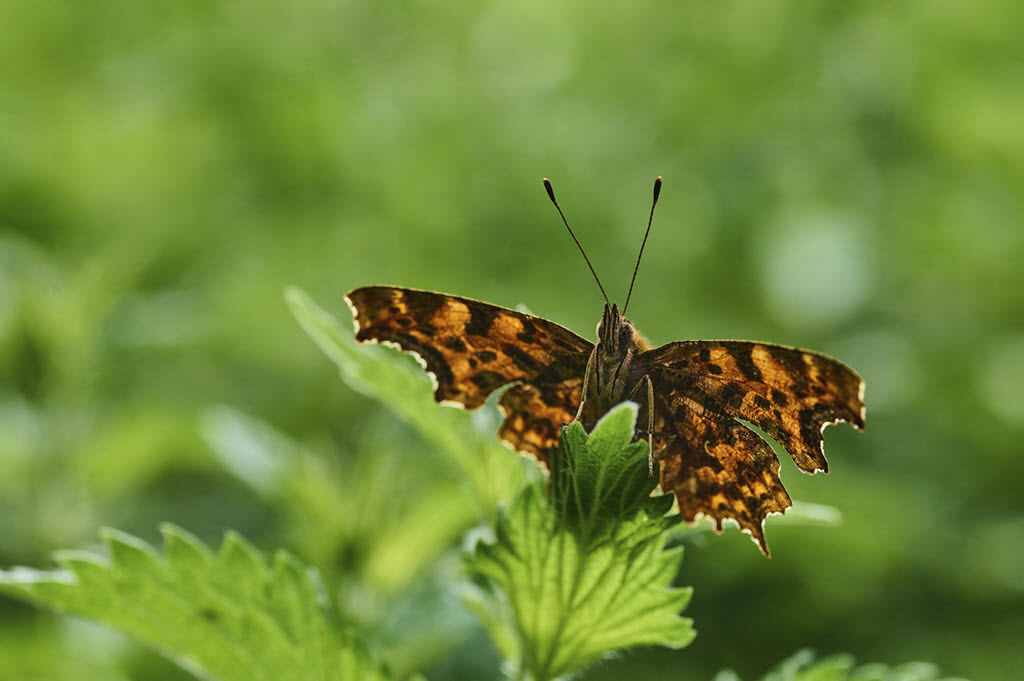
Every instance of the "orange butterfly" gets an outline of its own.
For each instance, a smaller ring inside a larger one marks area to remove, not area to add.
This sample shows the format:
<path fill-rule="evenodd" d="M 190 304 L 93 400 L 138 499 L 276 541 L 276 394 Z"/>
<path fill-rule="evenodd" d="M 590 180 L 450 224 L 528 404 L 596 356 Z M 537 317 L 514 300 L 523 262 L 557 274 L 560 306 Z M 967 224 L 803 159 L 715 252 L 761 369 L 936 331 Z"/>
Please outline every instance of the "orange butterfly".
<path fill-rule="evenodd" d="M 793 504 L 779 477 L 779 462 L 769 444 L 737 419 L 755 424 L 786 449 L 803 472 L 828 471 L 823 451 L 823 429 L 843 420 L 864 429 L 864 382 L 851 368 L 825 355 L 775 344 L 741 341 L 680 341 L 652 348 L 625 315 L 663 181 L 656 179 L 650 217 L 623 311 L 607 299 L 594 344 L 552 321 L 471 299 L 407 288 L 372 286 L 352 290 L 345 298 L 354 312 L 357 341 L 387 343 L 417 356 L 436 382 L 435 397 L 439 402 L 475 410 L 498 388 L 512 384 L 498 402 L 505 419 L 498 433 L 500 440 L 546 464 L 549 450 L 558 445 L 560 427 L 576 418 L 589 428 L 612 407 L 625 400 L 637 401 L 652 457 L 660 462 L 660 487 L 675 494 L 682 517 L 692 524 L 702 515 L 713 518 L 719 533 L 725 520 L 733 520 L 769 555 L 762 524 L 769 513 L 782 513 Z M 557 202 L 548 179 L 543 180 L 548 193 L 604 294 L 604 289 Z"/>

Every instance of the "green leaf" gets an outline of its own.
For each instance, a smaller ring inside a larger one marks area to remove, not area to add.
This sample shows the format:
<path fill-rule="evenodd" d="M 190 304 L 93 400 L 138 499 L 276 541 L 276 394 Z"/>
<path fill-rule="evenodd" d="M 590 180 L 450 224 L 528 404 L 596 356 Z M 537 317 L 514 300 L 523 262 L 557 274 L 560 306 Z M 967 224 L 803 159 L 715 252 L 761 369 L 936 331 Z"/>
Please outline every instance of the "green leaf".
<path fill-rule="evenodd" d="M 570 674 L 620 649 L 641 645 L 686 646 L 694 637 L 691 620 L 679 616 L 691 597 L 691 589 L 671 587 L 682 558 L 682 548 L 665 549 L 665 529 L 678 520 L 664 515 L 671 505 L 671 498 L 649 496 L 657 481 L 648 475 L 647 443 L 632 443 L 637 405 L 625 402 L 609 412 L 588 437 L 578 423 L 564 429 L 560 449 L 553 454 L 552 496 L 541 483 L 528 487 L 510 507 L 499 515 L 493 540 L 479 542 L 466 562 L 480 582 L 480 590 L 468 599 L 470 607 L 482 617 L 498 648 L 520 674 L 535 681 L 545 681 Z"/>
<path fill-rule="evenodd" d="M 938 669 L 930 663 L 913 662 L 894 667 L 881 664 L 871 664 L 854 668 L 854 658 L 845 654 L 835 655 L 816 660 L 815 653 L 807 648 L 797 652 L 782 662 L 773 670 L 762 677 L 760 681 L 966 681 L 962 679 L 945 678 L 940 679 Z M 716 676 L 714 681 L 741 681 L 740 677 L 731 670 L 724 670 Z"/>
<path fill-rule="evenodd" d="M 103 622 L 151 646 L 200 678 L 221 681 L 306 681 L 352 680 L 385 681 L 391 677 L 336 623 L 316 573 L 282 550 L 270 561 L 240 536 L 229 532 L 216 555 L 186 531 L 165 524 L 163 556 L 140 539 L 112 530 L 102 532 L 108 556 L 79 552 L 63 552 L 56 557 L 61 568 L 50 572 L 17 567 L 0 573 L 0 590 L 45 607 Z"/>
<path fill-rule="evenodd" d="M 645 441 L 632 442 L 637 408 L 631 403 L 624 403 L 609 411 L 588 436 L 580 423 L 574 422 L 564 429 L 562 446 L 553 452 L 551 484 L 556 505 L 565 522 L 571 523 L 588 539 L 593 531 L 613 529 L 617 520 L 630 517 L 634 511 L 644 507 L 652 518 L 664 516 L 671 508 L 673 501 L 670 495 L 650 496 L 658 483 L 658 468 L 655 462 L 653 473 L 648 467 L 648 447 Z M 672 520 L 665 520 L 665 528 L 675 524 Z"/>
<path fill-rule="evenodd" d="M 409 358 L 390 348 L 356 344 L 350 331 L 299 288 L 290 286 L 285 292 L 286 301 L 303 329 L 338 367 L 344 382 L 354 389 L 379 401 L 414 428 L 444 456 L 448 457 L 469 479 L 484 513 L 490 516 L 500 501 L 520 492 L 525 478 L 525 461 L 511 454 L 497 439 L 498 417 L 495 409 L 482 410 L 469 414 L 455 408 L 439 406 L 433 398 L 431 383 L 424 371 Z"/>

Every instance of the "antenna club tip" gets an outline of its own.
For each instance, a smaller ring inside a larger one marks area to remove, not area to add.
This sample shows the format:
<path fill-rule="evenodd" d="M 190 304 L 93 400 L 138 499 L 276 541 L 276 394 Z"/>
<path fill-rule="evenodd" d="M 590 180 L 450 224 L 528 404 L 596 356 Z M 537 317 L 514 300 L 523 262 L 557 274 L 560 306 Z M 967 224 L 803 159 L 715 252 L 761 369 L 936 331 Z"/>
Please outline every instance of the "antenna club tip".
<path fill-rule="evenodd" d="M 659 175 L 656 179 L 656 183 L 661 183 L 663 179 L 663 177 Z"/>
<path fill-rule="evenodd" d="M 544 186 L 551 201 L 557 206 L 557 203 L 554 195 L 553 188 L 549 180 L 545 177 L 543 181 Z"/>

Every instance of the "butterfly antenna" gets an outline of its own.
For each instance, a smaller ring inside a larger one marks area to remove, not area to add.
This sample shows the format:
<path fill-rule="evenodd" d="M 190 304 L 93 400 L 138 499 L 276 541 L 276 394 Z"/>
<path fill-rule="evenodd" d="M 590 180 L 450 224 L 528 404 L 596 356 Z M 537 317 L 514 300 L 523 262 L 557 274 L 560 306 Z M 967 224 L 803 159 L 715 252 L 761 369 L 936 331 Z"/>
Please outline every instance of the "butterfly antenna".
<path fill-rule="evenodd" d="M 543 178 L 543 182 L 548 194 L 549 198 L 556 208 L 562 220 L 584 258 L 597 283 L 606 302 L 610 304 L 608 297 L 600 281 L 596 272 L 583 248 L 567 221 L 555 197 L 551 183 L 547 178 Z"/>
<path fill-rule="evenodd" d="M 662 177 L 658 176 L 655 181 L 653 192 L 653 199 L 650 211 L 649 221 L 638 256 L 632 277 L 629 289 L 622 313 L 624 316 L 628 306 L 635 281 L 642 256 L 648 237 L 651 227 L 653 219 L 654 210 L 659 197 L 662 183 Z"/>

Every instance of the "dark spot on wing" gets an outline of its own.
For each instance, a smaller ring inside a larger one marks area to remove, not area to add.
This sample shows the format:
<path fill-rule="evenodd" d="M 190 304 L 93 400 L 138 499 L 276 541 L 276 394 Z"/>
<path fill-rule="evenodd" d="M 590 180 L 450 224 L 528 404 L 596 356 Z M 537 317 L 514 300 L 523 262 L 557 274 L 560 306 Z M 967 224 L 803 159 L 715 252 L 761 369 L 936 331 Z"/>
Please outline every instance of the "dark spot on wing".
<path fill-rule="evenodd" d="M 716 364 L 710 363 L 706 365 L 706 367 L 708 372 L 713 375 L 721 375 L 723 371 L 721 367 Z"/>
<path fill-rule="evenodd" d="M 813 447 L 821 437 L 820 424 L 816 416 L 815 409 L 811 408 L 807 408 L 800 411 L 798 417 L 801 429 L 801 436 L 805 444 Z"/>
<path fill-rule="evenodd" d="M 529 319 L 521 319 L 523 330 L 516 335 L 518 339 L 526 343 L 533 343 L 537 334 L 537 330 L 534 324 Z"/>
<path fill-rule="evenodd" d="M 747 380 L 759 382 L 763 381 L 763 374 L 753 361 L 752 356 L 753 345 L 744 343 L 742 344 L 728 344 L 725 346 L 727 351 L 733 358 L 739 370 Z"/>
<path fill-rule="evenodd" d="M 432 324 L 435 315 L 445 303 L 445 296 L 425 292 L 413 291 L 403 291 L 403 298 L 408 313 L 416 321 L 418 326 L 433 329 Z M 427 335 L 433 335 L 433 330 Z"/>
<path fill-rule="evenodd" d="M 475 355 L 481 362 L 488 363 L 495 361 L 497 357 L 496 353 L 488 350 L 482 350 L 474 353 Z"/>
<path fill-rule="evenodd" d="M 731 446 L 736 444 L 736 432 L 733 428 L 717 427 L 716 423 L 717 438 L 719 442 Z"/>
<path fill-rule="evenodd" d="M 470 318 L 465 324 L 465 330 L 467 334 L 479 336 L 487 336 L 491 326 L 498 313 L 497 310 L 487 307 L 476 305 L 469 305 Z"/>
<path fill-rule="evenodd" d="M 743 481 L 748 487 L 752 487 L 756 484 L 758 480 L 758 476 L 754 472 L 754 471 L 748 468 L 744 468 L 739 471 L 739 475 L 743 480 Z"/>
<path fill-rule="evenodd" d="M 689 382 L 683 385 L 677 385 L 674 390 L 705 409 L 709 409 L 712 406 L 713 402 L 709 395 L 696 384 Z M 685 417 L 685 407 L 680 405 L 680 413 L 677 414 L 677 420 L 682 421 Z M 656 393 L 659 388 L 655 387 Z"/>
<path fill-rule="evenodd" d="M 413 320 L 407 317 L 402 317 L 397 319 L 397 323 L 402 326 L 408 328 L 413 324 Z"/>
<path fill-rule="evenodd" d="M 841 384 L 849 382 L 848 370 L 839 363 L 829 358 L 818 355 L 812 354 L 810 356 L 812 362 L 827 382 L 834 384 Z"/>
<path fill-rule="evenodd" d="M 521 348 L 511 343 L 507 343 L 502 345 L 501 349 L 503 353 L 509 356 L 522 369 L 532 372 L 538 368 L 536 360 Z"/>
<path fill-rule="evenodd" d="M 507 377 L 495 372 L 485 370 L 474 374 L 470 379 L 473 383 L 483 391 L 488 392 L 508 382 Z"/>
<path fill-rule="evenodd" d="M 444 341 L 445 346 L 457 352 L 463 353 L 467 351 L 467 347 L 462 339 L 453 336 L 448 338 Z"/>
<path fill-rule="evenodd" d="M 771 398 L 774 403 L 779 406 L 786 406 L 788 403 L 788 399 L 786 395 L 782 392 L 772 388 L 771 393 Z"/>
<path fill-rule="evenodd" d="M 735 409 L 741 404 L 744 396 L 744 391 L 733 383 L 727 383 L 722 386 L 721 393 L 723 400 L 728 407 Z"/>
<path fill-rule="evenodd" d="M 699 352 L 699 356 L 701 361 L 706 363 L 710 361 L 710 352 L 708 348 L 701 348 Z"/>
<path fill-rule="evenodd" d="M 555 361 L 538 373 L 533 382 L 539 385 L 545 383 L 556 384 L 571 378 L 581 378 L 585 370 L 585 365 L 582 361 L 577 363 L 565 361 L 563 362 Z"/>
<path fill-rule="evenodd" d="M 807 378 L 807 367 L 799 355 L 797 351 L 792 350 L 778 346 L 766 345 L 773 360 L 784 368 L 792 381 L 806 384 Z"/>
<path fill-rule="evenodd" d="M 767 410 L 771 409 L 771 403 L 767 399 L 760 395 L 754 395 L 753 400 L 756 405 L 762 409 L 767 411 Z"/>

